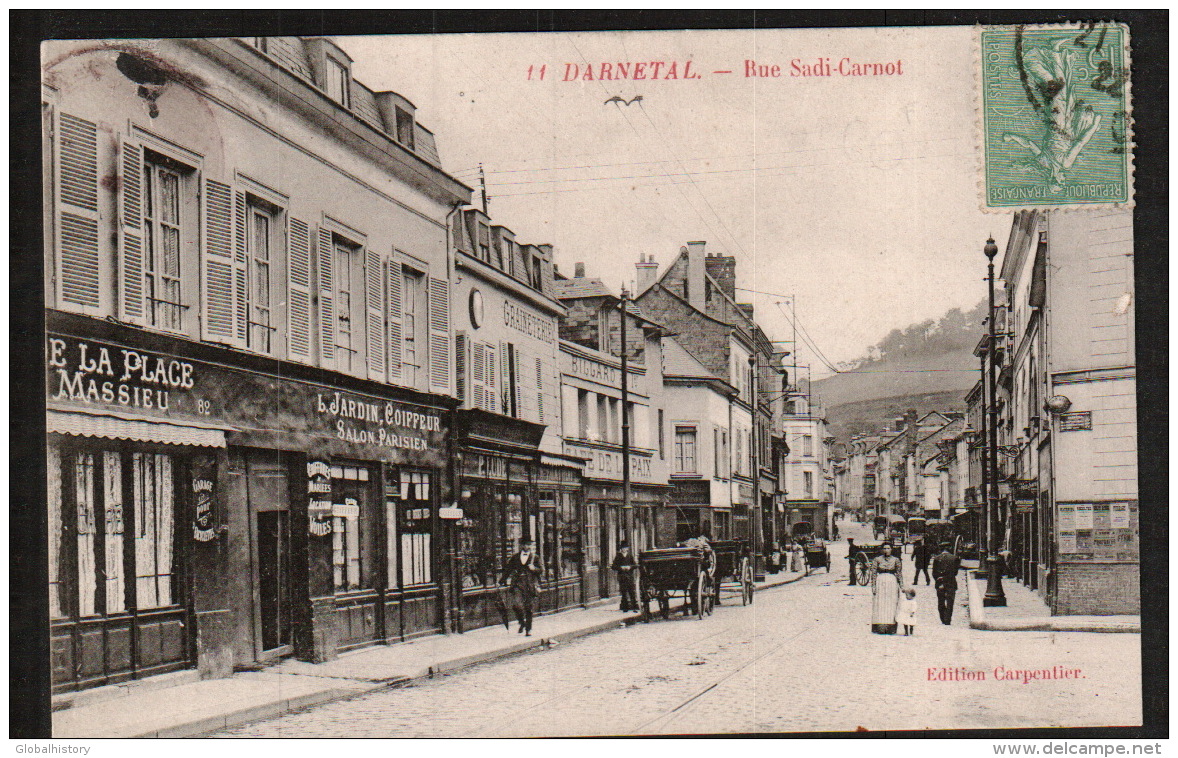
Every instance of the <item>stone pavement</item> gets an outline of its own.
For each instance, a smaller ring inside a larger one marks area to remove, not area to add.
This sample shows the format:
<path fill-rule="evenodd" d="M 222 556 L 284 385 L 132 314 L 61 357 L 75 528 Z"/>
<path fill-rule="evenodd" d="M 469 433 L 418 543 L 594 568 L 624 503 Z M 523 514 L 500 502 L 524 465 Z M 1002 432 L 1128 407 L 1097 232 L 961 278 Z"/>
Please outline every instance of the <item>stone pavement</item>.
<path fill-rule="evenodd" d="M 229 737 L 511 737 L 839 731 L 998 728 L 1140 723 L 1140 638 L 1133 635 L 980 632 L 970 628 L 968 615 L 959 607 L 950 627 L 937 622 L 935 594 L 923 584 L 918 589 L 918 618 L 914 637 L 870 634 L 871 590 L 847 585 L 845 569 L 836 562 L 830 575 L 820 571 L 783 587 L 758 594 L 752 607 L 726 603 L 703 621 L 680 616 L 574 640 L 550 650 L 526 653 L 217 733 Z M 1059 677 L 1024 680 L 1021 671 L 1064 671 Z"/>
<path fill-rule="evenodd" d="M 620 627 L 637 620 L 637 615 L 620 613 L 613 598 L 605 604 L 536 617 L 533 637 L 526 637 L 497 625 L 456 635 L 437 635 L 410 642 L 359 650 L 318 665 L 289 659 L 259 672 L 240 673 L 228 678 L 194 681 L 189 671 L 169 682 L 174 687 L 114 686 L 58 698 L 56 706 L 71 706 L 54 712 L 53 737 L 175 737 L 194 736 L 316 705 L 454 671 L 467 666 L 530 651 L 545 650 L 577 638 Z M 804 573 L 782 572 L 757 583 L 758 590 L 781 586 L 804 578 Z"/>
<path fill-rule="evenodd" d="M 975 629 L 990 631 L 1068 631 L 1141 633 L 1140 615 L 1082 616 L 1052 616 L 1049 608 L 1036 592 L 1014 579 L 1004 578 L 1003 589 L 1007 602 L 1007 606 L 985 607 L 983 602 L 986 586 L 985 580 L 978 579 L 973 571 L 968 571 L 966 585 L 969 604 L 970 626 Z"/>

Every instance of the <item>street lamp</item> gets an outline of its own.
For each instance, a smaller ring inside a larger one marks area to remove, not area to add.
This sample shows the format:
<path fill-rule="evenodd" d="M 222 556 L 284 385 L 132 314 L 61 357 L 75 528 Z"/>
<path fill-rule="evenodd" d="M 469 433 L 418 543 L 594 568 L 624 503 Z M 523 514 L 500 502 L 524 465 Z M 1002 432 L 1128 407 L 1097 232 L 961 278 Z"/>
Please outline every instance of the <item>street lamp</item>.
<path fill-rule="evenodd" d="M 987 457 L 988 478 L 985 496 L 987 527 L 987 585 L 982 605 L 987 607 L 1006 606 L 1007 602 L 1002 585 L 998 551 L 999 525 L 997 520 L 999 493 L 997 471 L 998 446 L 997 441 L 997 407 L 996 318 L 994 260 L 998 250 L 993 238 L 989 238 L 984 248 L 984 253 L 988 260 L 988 284 L 989 298 L 988 343 L 989 365 L 985 379 L 988 386 L 988 407 L 989 423 L 987 428 L 989 453 Z"/>

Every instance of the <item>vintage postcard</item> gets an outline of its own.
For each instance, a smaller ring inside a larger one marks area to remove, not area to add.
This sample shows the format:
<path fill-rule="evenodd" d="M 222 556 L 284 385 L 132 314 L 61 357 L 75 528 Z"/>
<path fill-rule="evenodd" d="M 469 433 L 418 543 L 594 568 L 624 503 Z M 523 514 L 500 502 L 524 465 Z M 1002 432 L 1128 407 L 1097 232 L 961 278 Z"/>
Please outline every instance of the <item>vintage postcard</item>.
<path fill-rule="evenodd" d="M 1127 23 L 1042 25 L 47 40 L 41 54 L 49 656 L 54 737 L 526 737 L 984 730 L 1142 725 L 1141 530 L 1152 515 L 1139 503 L 1131 37 Z"/>

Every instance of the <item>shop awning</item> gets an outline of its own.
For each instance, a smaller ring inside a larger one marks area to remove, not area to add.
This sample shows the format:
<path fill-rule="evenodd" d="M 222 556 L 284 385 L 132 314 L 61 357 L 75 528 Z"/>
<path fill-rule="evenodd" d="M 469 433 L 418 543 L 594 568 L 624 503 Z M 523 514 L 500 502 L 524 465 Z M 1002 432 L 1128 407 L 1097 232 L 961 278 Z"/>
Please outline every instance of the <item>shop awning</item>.
<path fill-rule="evenodd" d="M 126 418 L 119 415 L 93 414 L 48 410 L 47 415 L 47 432 L 72 435 L 189 446 L 226 447 L 225 431 L 219 428 L 185 425 L 162 421 L 150 421 Z"/>

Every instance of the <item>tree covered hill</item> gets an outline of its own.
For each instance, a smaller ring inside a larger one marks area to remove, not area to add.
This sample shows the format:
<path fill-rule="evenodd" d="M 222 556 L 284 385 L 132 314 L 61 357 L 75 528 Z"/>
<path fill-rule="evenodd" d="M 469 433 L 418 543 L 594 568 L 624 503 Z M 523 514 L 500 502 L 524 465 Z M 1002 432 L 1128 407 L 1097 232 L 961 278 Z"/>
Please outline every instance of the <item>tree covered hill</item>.
<path fill-rule="evenodd" d="M 964 411 L 964 396 L 979 378 L 979 365 L 973 352 L 983 332 L 987 304 L 983 302 L 966 313 L 955 307 L 938 320 L 929 320 L 892 331 L 879 343 L 870 348 L 867 356 L 841 367 L 843 372 L 814 382 L 813 391 L 827 412 L 831 433 L 842 440 L 854 434 L 878 431 L 910 408 L 922 413 L 933 410 Z"/>

